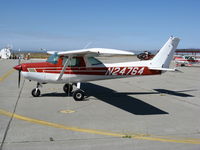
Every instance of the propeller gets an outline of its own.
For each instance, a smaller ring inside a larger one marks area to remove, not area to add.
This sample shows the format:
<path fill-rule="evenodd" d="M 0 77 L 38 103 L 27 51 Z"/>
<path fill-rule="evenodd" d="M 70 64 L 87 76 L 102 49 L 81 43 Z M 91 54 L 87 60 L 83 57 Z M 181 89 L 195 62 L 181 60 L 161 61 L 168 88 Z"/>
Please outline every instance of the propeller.
<path fill-rule="evenodd" d="M 19 69 L 18 70 L 18 88 L 20 88 L 21 76 L 21 70 L 22 68 L 20 64 L 21 62 L 21 57 L 19 57 L 18 62 Z"/>
<path fill-rule="evenodd" d="M 14 67 L 12 67 L 18 71 L 18 88 L 20 88 L 21 76 L 21 74 L 22 68 L 20 56 L 18 60 L 18 65 L 17 65 Z"/>

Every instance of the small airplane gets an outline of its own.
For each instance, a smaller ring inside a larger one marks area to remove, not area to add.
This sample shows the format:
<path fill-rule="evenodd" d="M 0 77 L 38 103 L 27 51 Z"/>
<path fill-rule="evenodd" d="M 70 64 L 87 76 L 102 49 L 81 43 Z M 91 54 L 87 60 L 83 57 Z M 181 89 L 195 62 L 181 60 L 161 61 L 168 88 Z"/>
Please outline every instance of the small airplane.
<path fill-rule="evenodd" d="M 191 66 L 195 64 L 200 64 L 200 59 L 194 56 L 175 56 L 174 59 L 176 63 L 176 66 Z"/>
<path fill-rule="evenodd" d="M 152 60 L 143 61 L 127 62 L 117 63 L 105 64 L 94 57 L 99 56 L 125 55 L 134 55 L 134 53 L 120 50 L 110 49 L 97 48 L 77 50 L 70 51 L 54 52 L 48 52 L 53 54 L 48 58 L 46 62 L 32 63 L 27 63 L 19 64 L 13 68 L 19 71 L 18 82 L 18 86 L 20 85 L 21 73 L 26 79 L 36 81 L 38 85 L 32 91 L 32 96 L 36 97 L 40 96 L 40 91 L 39 87 L 43 84 L 50 83 L 54 83 L 65 84 L 63 88 L 64 92 L 72 94 L 74 100 L 79 101 L 84 100 L 86 94 L 81 88 L 81 82 L 119 78 L 131 77 L 151 75 L 159 75 L 167 71 L 176 71 L 176 69 L 169 68 L 170 63 L 173 58 L 174 53 L 179 43 L 180 39 L 175 37 L 170 37 L 169 39 Z M 75 86 L 75 89 L 72 87 Z"/>

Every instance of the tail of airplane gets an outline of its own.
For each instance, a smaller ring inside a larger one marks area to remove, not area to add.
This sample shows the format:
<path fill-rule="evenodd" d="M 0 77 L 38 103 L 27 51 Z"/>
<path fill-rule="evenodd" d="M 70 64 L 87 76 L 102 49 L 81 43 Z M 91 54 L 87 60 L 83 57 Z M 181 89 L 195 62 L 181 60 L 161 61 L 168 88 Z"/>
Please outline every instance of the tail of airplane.
<path fill-rule="evenodd" d="M 173 69 L 169 69 L 169 67 L 170 63 L 173 58 L 173 56 L 180 40 L 179 38 L 174 37 L 170 37 L 169 39 L 156 55 L 150 62 L 150 64 L 149 68 L 153 70 L 174 71 Z"/>

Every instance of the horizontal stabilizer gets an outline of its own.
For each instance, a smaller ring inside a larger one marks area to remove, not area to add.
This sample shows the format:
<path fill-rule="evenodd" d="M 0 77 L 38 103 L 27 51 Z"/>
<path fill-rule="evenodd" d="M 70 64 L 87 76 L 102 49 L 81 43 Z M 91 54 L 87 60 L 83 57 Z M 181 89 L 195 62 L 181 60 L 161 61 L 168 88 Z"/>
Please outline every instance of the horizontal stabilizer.
<path fill-rule="evenodd" d="M 170 72 L 179 71 L 175 68 L 173 69 L 171 68 L 156 68 L 152 67 L 154 68 L 149 68 L 150 70 L 154 70 L 167 71 L 172 71 Z"/>

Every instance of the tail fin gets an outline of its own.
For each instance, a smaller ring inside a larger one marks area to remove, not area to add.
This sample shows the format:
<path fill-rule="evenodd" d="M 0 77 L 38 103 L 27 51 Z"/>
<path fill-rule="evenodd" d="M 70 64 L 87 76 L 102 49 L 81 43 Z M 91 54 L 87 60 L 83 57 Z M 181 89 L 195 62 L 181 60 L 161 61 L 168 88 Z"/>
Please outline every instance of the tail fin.
<path fill-rule="evenodd" d="M 150 62 L 150 68 L 169 68 L 170 63 L 173 58 L 173 56 L 180 40 L 179 38 L 174 37 L 170 37 L 169 39 L 156 55 Z"/>

